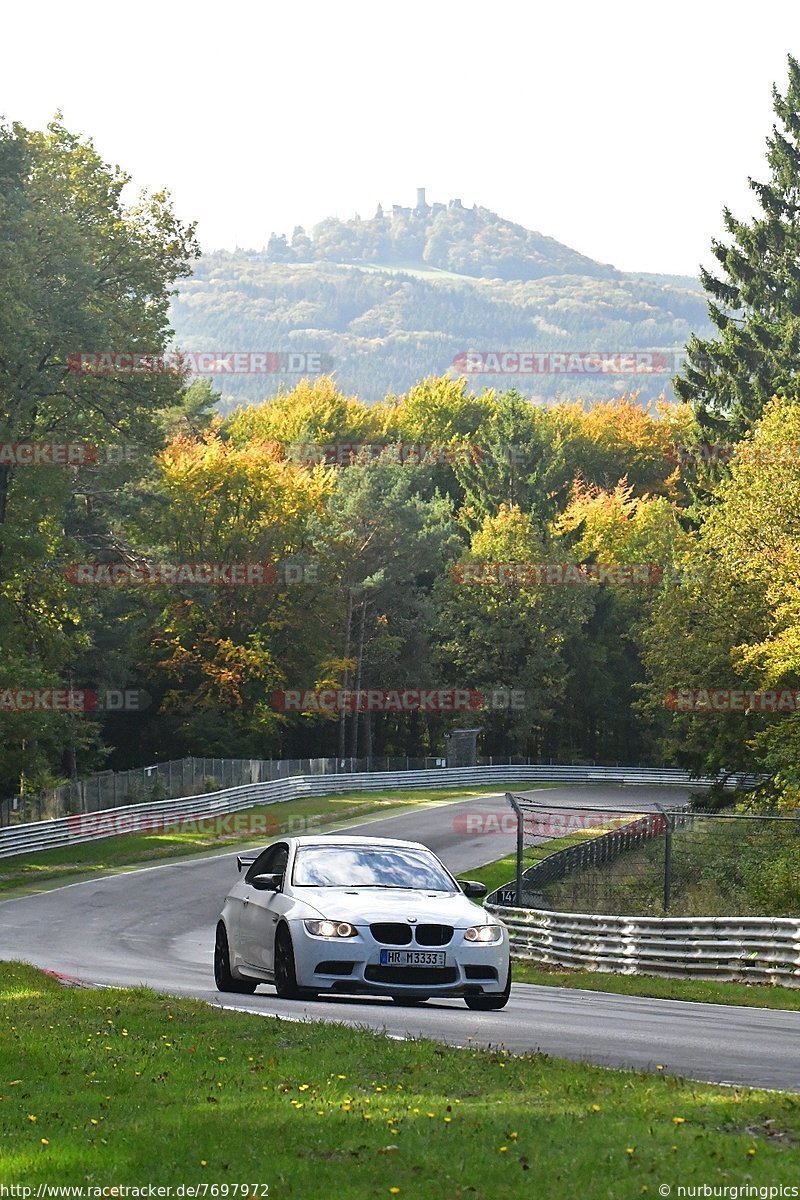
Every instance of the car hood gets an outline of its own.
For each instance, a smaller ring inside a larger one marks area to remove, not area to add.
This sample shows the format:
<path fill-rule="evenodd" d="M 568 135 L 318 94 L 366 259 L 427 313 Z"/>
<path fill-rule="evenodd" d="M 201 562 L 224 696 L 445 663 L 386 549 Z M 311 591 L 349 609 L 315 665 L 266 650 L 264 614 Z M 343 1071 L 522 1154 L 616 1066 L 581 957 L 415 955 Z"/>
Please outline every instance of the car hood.
<path fill-rule="evenodd" d="M 302 887 L 293 891 L 294 896 L 316 910 L 322 917 L 339 921 L 347 921 L 354 925 L 362 925 L 377 922 L 406 921 L 414 916 L 419 923 L 439 923 L 462 927 L 491 922 L 489 914 L 462 894 L 431 893 L 401 889 Z"/>

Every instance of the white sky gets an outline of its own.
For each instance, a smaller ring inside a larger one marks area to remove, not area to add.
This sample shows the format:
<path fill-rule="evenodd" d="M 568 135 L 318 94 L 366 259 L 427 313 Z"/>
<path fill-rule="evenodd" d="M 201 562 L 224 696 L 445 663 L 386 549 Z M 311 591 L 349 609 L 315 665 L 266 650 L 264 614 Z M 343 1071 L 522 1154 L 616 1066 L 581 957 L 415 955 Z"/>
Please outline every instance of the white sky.
<path fill-rule="evenodd" d="M 764 140 L 772 125 L 771 84 L 785 88 L 787 52 L 800 56 L 799 0 L 672 0 L 667 6 L 620 0 L 553 0 L 549 3 L 502 0 L 371 0 L 193 3 L 182 0 L 139 0 L 134 4 L 6 0 L 0 114 L 38 128 L 60 107 L 71 130 L 92 136 L 103 156 L 123 166 L 142 187 L 169 187 L 183 219 L 197 219 L 203 247 L 262 247 L 272 229 L 290 234 L 297 223 L 309 227 L 326 216 L 373 215 L 376 203 L 413 205 L 417 186 L 426 186 L 428 202 L 461 196 L 622 269 L 696 274 L 699 261 L 710 263 L 709 238 L 720 235 L 722 205 L 745 217 L 754 210 L 746 176 L 765 176 Z"/>

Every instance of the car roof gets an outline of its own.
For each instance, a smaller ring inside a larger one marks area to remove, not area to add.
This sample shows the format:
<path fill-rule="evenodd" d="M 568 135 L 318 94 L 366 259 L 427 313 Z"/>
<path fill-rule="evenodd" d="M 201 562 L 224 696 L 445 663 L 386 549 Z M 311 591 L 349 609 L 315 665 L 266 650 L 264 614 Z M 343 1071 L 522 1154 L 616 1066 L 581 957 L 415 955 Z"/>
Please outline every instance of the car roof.
<path fill-rule="evenodd" d="M 394 847 L 430 851 L 429 848 L 418 842 L 395 838 L 375 837 L 352 835 L 348 836 L 346 833 L 330 834 L 302 835 L 283 838 L 277 840 L 293 844 L 297 847 L 314 846 L 334 846 L 347 847 L 358 846 L 379 848 Z"/>

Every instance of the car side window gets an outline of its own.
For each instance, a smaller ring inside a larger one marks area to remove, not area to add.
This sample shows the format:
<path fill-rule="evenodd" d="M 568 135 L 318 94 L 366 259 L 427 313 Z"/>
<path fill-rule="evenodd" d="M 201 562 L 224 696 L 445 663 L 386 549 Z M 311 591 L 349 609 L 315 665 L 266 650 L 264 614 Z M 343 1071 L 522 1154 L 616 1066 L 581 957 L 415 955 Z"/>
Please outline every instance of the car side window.
<path fill-rule="evenodd" d="M 255 875 L 264 874 L 285 874 L 289 854 L 288 846 L 283 842 L 269 847 L 256 859 L 247 872 L 245 882 L 249 884 Z"/>

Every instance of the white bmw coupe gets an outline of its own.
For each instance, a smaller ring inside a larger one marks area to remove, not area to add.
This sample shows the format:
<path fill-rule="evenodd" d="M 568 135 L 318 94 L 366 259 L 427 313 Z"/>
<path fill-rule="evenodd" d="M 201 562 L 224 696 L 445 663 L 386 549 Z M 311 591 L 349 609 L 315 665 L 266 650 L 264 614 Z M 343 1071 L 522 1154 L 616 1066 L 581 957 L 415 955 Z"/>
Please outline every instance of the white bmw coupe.
<path fill-rule="evenodd" d="M 339 835 L 284 837 L 257 854 L 238 856 L 240 878 L 227 895 L 217 926 L 214 957 L 215 982 L 220 991 L 252 993 L 259 983 L 274 983 L 278 996 L 292 1000 L 329 992 L 381 995 L 403 1003 L 421 1002 L 434 997 L 462 997 L 472 1010 L 501 1009 L 508 1001 L 510 989 L 509 943 L 505 926 L 468 898 L 486 894 L 483 883 L 456 881 L 430 849 L 410 841 Z"/>

